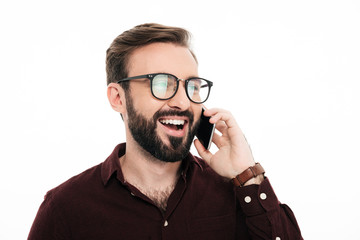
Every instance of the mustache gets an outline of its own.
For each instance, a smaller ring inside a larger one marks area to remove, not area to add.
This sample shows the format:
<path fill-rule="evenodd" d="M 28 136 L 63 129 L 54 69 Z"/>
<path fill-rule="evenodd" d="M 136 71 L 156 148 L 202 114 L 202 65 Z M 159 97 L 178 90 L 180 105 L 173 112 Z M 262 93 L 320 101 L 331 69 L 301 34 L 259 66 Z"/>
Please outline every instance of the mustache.
<path fill-rule="evenodd" d="M 193 123 L 194 119 L 194 114 L 192 113 L 188 110 L 183 111 L 173 110 L 160 110 L 156 112 L 153 117 L 154 122 L 156 123 L 157 119 L 164 116 L 184 116 L 188 118 L 189 120 L 189 124 L 191 125 Z"/>

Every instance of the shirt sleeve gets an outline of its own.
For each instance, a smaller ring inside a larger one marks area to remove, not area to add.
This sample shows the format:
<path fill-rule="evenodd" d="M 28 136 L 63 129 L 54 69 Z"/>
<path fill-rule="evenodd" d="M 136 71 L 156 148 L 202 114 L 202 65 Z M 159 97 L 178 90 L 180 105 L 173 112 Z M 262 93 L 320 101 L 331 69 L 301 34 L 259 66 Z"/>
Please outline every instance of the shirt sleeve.
<path fill-rule="evenodd" d="M 60 240 L 71 239 L 70 232 L 67 227 L 62 214 L 61 213 L 61 204 L 55 204 L 53 198 L 51 191 L 45 195 L 44 200 L 41 205 L 38 211 L 28 236 L 28 240 L 49 240 L 47 239 Z"/>
<path fill-rule="evenodd" d="M 298 240 L 303 239 L 294 214 L 288 206 L 279 202 L 270 183 L 268 178 L 265 178 L 263 182 L 259 185 L 251 185 L 243 187 L 236 187 L 236 195 L 239 203 L 245 216 L 245 219 L 248 231 L 252 239 L 292 240 Z"/>

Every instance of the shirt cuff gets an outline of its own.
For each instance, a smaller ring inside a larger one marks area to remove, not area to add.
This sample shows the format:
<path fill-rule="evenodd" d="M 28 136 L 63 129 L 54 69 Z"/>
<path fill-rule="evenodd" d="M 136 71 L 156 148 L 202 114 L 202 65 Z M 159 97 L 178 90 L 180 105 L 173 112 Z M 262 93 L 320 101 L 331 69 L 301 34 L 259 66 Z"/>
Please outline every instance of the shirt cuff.
<path fill-rule="evenodd" d="M 279 206 L 279 202 L 271 185 L 268 178 L 265 178 L 263 182 L 259 185 L 254 184 L 242 187 L 236 187 L 236 195 L 242 209 L 246 216 L 253 216 L 262 214 L 269 211 L 276 210 Z"/>

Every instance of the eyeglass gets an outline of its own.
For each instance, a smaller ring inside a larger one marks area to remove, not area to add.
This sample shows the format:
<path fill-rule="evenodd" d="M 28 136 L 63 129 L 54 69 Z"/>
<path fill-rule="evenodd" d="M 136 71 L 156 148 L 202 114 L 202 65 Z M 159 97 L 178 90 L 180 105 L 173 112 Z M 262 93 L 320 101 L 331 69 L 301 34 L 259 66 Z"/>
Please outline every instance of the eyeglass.
<path fill-rule="evenodd" d="M 185 80 L 177 78 L 177 77 L 171 74 L 165 73 L 155 73 L 153 74 L 149 74 L 130 77 L 122 79 L 117 82 L 118 83 L 135 79 L 140 79 L 145 78 L 150 80 L 151 92 L 154 97 L 160 100 L 166 100 L 170 99 L 175 96 L 179 86 L 179 81 L 185 81 L 185 90 L 188 98 L 193 102 L 198 104 L 203 103 L 208 99 L 210 92 L 211 87 L 213 86 L 213 82 L 202 78 L 194 77 Z"/>

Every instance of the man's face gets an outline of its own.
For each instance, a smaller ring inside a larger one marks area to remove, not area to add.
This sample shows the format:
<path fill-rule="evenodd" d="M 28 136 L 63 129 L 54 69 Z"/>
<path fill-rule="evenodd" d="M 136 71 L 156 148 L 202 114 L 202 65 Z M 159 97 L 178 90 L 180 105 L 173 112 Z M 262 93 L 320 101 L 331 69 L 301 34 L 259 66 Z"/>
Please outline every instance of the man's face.
<path fill-rule="evenodd" d="M 125 119 L 132 137 L 142 148 L 158 159 L 167 162 L 173 162 L 182 160 L 188 153 L 198 125 L 201 112 L 201 104 L 192 103 L 187 97 L 185 92 L 184 83 L 180 82 L 178 90 L 175 96 L 168 100 L 159 100 L 152 96 L 150 88 L 149 80 L 131 80 L 130 85 L 130 91 L 126 93 L 126 108 L 127 112 Z M 131 55 L 129 65 L 129 77 L 134 76 L 153 73 L 170 73 L 182 79 L 186 79 L 190 77 L 198 76 L 197 68 L 197 64 L 187 48 L 178 46 L 168 43 L 154 43 L 138 49 Z"/>

